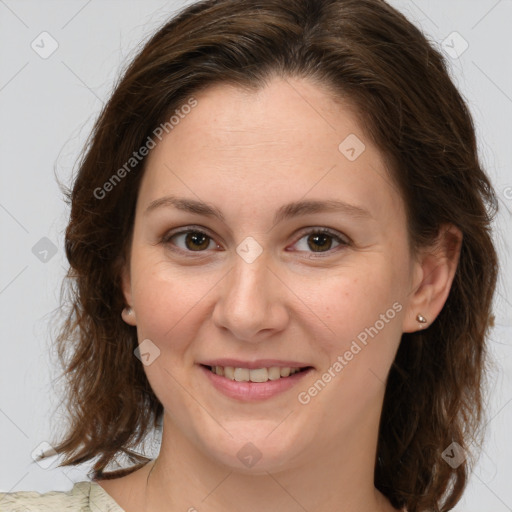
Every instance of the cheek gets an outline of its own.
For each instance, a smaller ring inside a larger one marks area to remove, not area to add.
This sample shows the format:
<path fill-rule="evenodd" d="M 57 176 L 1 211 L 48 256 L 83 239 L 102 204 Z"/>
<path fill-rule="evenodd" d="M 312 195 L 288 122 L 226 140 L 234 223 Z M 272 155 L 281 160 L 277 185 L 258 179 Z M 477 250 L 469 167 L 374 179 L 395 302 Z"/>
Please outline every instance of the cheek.
<path fill-rule="evenodd" d="M 137 318 L 137 333 L 140 344 L 150 339 L 150 352 L 155 355 L 150 363 L 144 366 L 145 373 L 154 392 L 167 411 L 193 411 L 196 406 L 191 396 L 183 391 L 184 386 L 189 390 L 187 368 L 194 363 L 191 349 L 193 340 L 197 338 L 197 331 L 200 327 L 201 301 L 211 286 L 206 279 L 180 272 L 173 268 L 163 259 L 141 250 L 132 260 L 132 277 L 134 285 L 132 290 Z M 179 421 L 188 421 L 189 415 L 181 415 Z M 185 430 L 191 426 L 183 424 Z"/>
<path fill-rule="evenodd" d="M 134 305 L 137 315 L 137 325 L 139 340 L 149 338 L 162 348 L 172 342 L 173 351 L 178 352 L 182 351 L 191 335 L 188 331 L 197 328 L 198 322 L 193 321 L 201 308 L 201 299 L 205 297 L 210 287 L 204 276 L 195 275 L 191 272 L 179 272 L 163 259 L 157 259 L 151 255 L 146 255 L 142 252 L 133 259 L 132 274 L 134 285 L 132 289 Z"/>
<path fill-rule="evenodd" d="M 357 409 L 361 415 L 367 404 L 382 396 L 385 381 L 401 338 L 402 297 L 406 266 L 396 262 L 393 257 L 385 258 L 382 253 L 374 253 L 358 259 L 357 265 L 348 266 L 335 275 L 331 275 L 317 286 L 309 288 L 309 298 L 312 310 L 318 314 L 317 324 L 318 330 L 310 326 L 309 332 L 315 332 L 315 350 L 322 353 L 320 373 L 303 388 L 308 397 L 318 397 L 317 405 L 328 409 L 333 400 L 348 410 Z M 333 425 L 339 425 L 334 412 Z M 329 383 L 324 387 L 318 379 Z"/>
<path fill-rule="evenodd" d="M 348 266 L 335 273 L 330 273 L 314 281 L 308 280 L 296 280 L 301 283 L 296 295 L 303 298 L 306 307 L 315 314 L 309 316 L 315 325 L 310 324 L 309 329 L 326 334 L 323 338 L 324 349 L 330 352 L 342 349 L 363 330 L 372 325 L 379 319 L 381 314 L 385 314 L 399 298 L 397 291 L 397 278 L 391 267 L 377 257 L 369 257 L 363 266 L 360 261 L 357 266 Z"/>

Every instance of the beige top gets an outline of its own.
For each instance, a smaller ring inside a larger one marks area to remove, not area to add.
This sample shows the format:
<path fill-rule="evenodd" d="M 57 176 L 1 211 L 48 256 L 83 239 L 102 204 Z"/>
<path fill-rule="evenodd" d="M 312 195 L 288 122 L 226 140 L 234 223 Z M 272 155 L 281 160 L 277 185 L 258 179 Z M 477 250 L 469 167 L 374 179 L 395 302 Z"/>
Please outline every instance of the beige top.
<path fill-rule="evenodd" d="M 54 491 L 42 494 L 30 491 L 21 491 L 9 493 L 0 493 L 0 512 L 120 512 L 125 512 L 105 490 L 98 484 L 94 482 L 83 481 L 75 484 L 71 490 L 66 492 Z"/>

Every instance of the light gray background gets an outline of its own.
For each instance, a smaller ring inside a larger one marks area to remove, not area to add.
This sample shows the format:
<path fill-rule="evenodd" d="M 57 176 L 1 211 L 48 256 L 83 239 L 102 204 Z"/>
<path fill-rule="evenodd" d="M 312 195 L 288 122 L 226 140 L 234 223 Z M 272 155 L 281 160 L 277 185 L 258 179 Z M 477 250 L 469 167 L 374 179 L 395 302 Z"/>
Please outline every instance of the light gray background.
<path fill-rule="evenodd" d="M 50 416 L 60 402 L 55 380 L 59 369 L 52 365 L 49 353 L 53 330 L 59 322 L 54 313 L 59 305 L 60 285 L 66 266 L 62 239 L 68 213 L 54 175 L 68 184 L 73 166 L 98 113 L 122 67 L 141 45 L 171 14 L 188 2 L 173 1 L 55 0 L 0 0 L 0 213 L 1 239 L 0 302 L 2 355 L 0 359 L 0 491 L 31 490 L 69 490 L 74 482 L 84 479 L 89 466 L 75 469 L 43 468 L 32 461 L 31 454 L 62 422 L 62 417 Z M 496 188 L 501 210 L 496 222 L 496 238 L 503 268 L 495 307 L 496 325 L 489 343 L 496 365 L 490 376 L 487 442 L 462 503 L 454 510 L 467 512 L 512 511 L 512 444 L 509 433 L 512 422 L 512 298 L 510 292 L 512 269 L 510 258 L 512 203 L 512 73 L 511 0 L 394 0 L 390 3 L 401 10 L 449 55 L 454 80 L 469 103 L 477 127 L 482 160 Z M 53 44 L 59 47 L 48 57 Z"/>

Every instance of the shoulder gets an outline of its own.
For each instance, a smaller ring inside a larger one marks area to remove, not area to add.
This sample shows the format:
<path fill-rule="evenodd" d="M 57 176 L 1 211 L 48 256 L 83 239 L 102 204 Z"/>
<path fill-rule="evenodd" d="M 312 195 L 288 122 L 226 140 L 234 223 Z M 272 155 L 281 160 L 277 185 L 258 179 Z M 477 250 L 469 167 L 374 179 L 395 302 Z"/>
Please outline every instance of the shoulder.
<path fill-rule="evenodd" d="M 53 491 L 42 494 L 37 492 L 27 491 L 23 491 L 8 493 L 0 493 L 0 512 L 104 512 L 124 512 L 109 494 L 104 491 L 101 486 L 94 482 L 83 481 L 76 483 L 70 491 L 65 492 Z"/>

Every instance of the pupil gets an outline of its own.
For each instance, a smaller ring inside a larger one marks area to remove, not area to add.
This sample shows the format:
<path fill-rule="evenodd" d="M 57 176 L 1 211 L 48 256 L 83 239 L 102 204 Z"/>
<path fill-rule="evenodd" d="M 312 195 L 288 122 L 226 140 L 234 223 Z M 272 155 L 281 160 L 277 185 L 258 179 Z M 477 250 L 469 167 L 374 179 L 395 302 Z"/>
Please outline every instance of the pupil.
<path fill-rule="evenodd" d="M 207 235 L 200 233 L 196 232 L 187 234 L 186 239 L 186 244 L 188 248 L 192 250 L 203 249 L 207 248 L 209 244 Z"/>
<path fill-rule="evenodd" d="M 323 249 L 327 250 L 331 248 L 332 242 L 330 235 L 321 234 L 310 235 L 309 240 L 313 241 L 314 245 L 309 244 L 309 246 L 313 251 L 318 252 L 323 252 L 318 249 Z"/>

